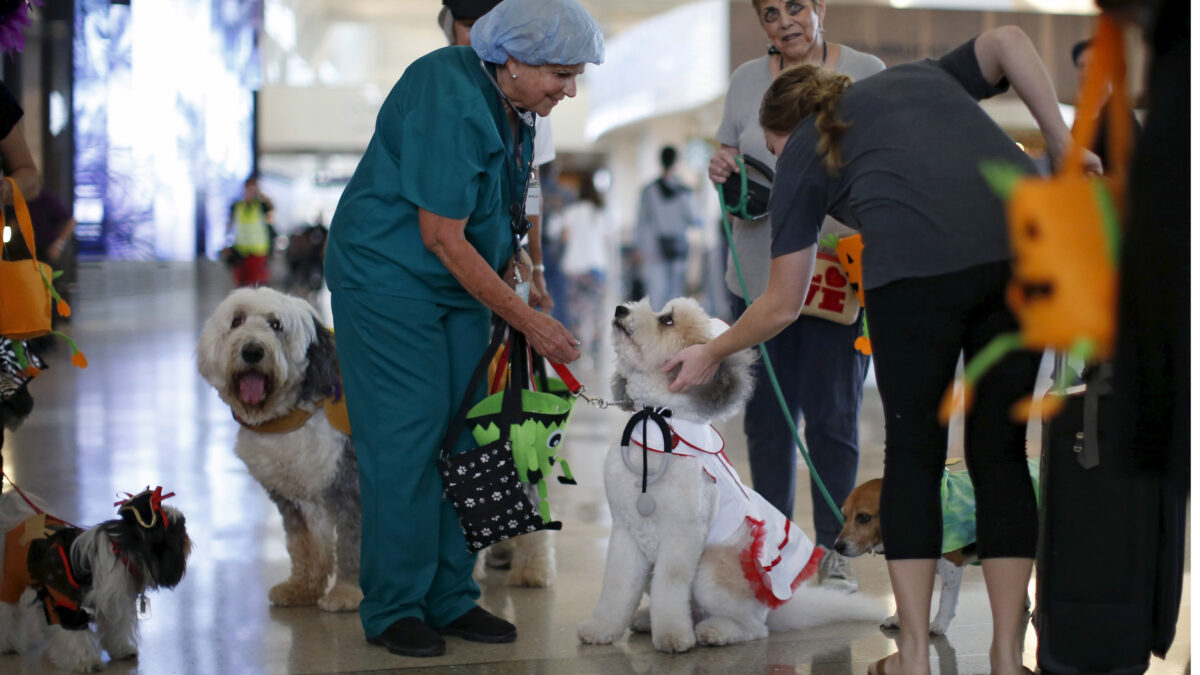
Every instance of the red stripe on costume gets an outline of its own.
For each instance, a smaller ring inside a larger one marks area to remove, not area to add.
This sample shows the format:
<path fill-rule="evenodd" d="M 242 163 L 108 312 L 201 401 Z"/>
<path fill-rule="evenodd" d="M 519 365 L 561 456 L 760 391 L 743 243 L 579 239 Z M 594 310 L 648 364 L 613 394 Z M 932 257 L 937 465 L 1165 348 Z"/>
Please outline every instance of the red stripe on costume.
<path fill-rule="evenodd" d="M 770 567 L 764 568 L 757 562 L 763 548 L 766 531 L 765 522 L 746 517 L 750 524 L 753 542 L 742 550 L 739 560 L 744 576 L 750 585 L 756 599 L 772 610 L 787 602 L 776 597 L 763 579 Z M 793 591 L 816 572 L 820 562 L 824 555 L 824 549 L 815 546 L 806 566 L 800 570 L 789 588 Z M 779 562 L 779 558 L 772 562 L 772 567 Z"/>
<path fill-rule="evenodd" d="M 58 551 L 63 562 L 63 568 L 67 576 L 68 582 L 76 589 L 80 588 L 80 584 L 75 579 L 72 574 L 67 554 L 63 548 L 59 546 Z M 76 609 L 76 607 L 71 607 L 72 609 Z"/>

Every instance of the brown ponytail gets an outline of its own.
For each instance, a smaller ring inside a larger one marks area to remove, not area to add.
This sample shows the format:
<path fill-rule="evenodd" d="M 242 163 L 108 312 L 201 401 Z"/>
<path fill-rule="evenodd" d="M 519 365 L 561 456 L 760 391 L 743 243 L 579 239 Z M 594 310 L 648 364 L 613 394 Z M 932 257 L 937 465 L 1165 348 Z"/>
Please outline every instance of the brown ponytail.
<path fill-rule="evenodd" d="M 778 134 L 790 134 L 804 119 L 815 114 L 815 125 L 820 136 L 816 150 L 824 155 L 827 171 L 833 175 L 843 166 L 838 145 L 851 125 L 837 117 L 836 108 L 844 91 L 852 82 L 848 76 L 810 64 L 800 64 L 786 69 L 773 81 L 763 98 L 759 118 L 760 126 L 765 130 Z"/>

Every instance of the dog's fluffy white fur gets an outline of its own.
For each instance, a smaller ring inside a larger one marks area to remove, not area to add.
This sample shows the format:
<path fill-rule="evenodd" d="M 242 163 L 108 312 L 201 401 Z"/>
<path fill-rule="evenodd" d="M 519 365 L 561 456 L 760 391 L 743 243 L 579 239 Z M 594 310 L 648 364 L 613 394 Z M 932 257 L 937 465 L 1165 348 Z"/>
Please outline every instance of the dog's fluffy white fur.
<path fill-rule="evenodd" d="M 773 610 L 759 601 L 741 569 L 738 554 L 752 540 L 749 528 L 744 524 L 721 545 L 704 546 L 719 500 L 719 492 L 697 462 L 675 459 L 663 453 L 648 453 L 649 473 L 654 473 L 663 461 L 669 463 L 663 476 L 647 488 L 658 506 L 649 518 L 639 515 L 635 505 L 641 490 L 641 475 L 633 475 L 624 464 L 619 445 L 609 451 L 605 464 L 605 486 L 613 522 L 602 590 L 592 618 L 579 625 L 577 635 L 584 644 L 608 644 L 621 638 L 627 627 L 650 632 L 655 649 L 666 652 L 684 652 L 696 645 L 725 645 L 766 637 L 769 629 L 789 630 L 838 621 L 877 620 L 885 614 L 880 606 L 865 598 L 819 588 L 800 587 L 789 601 Z M 632 400 L 631 408 L 668 407 L 673 417 L 698 422 L 713 422 L 734 415 L 745 403 L 753 390 L 753 353 L 747 349 L 724 361 L 711 382 L 683 393 L 673 393 L 667 388 L 675 373 L 661 373 L 662 365 L 684 347 L 710 340 L 710 319 L 695 301 L 685 298 L 670 301 L 662 311 L 655 313 L 646 300 L 619 306 L 612 325 L 617 361 L 613 384 L 614 398 Z M 634 612 L 645 592 L 649 591 L 649 610 Z"/>
<path fill-rule="evenodd" d="M 318 401 L 342 393 L 333 336 L 307 301 L 266 288 L 244 288 L 233 291 L 206 321 L 199 340 L 197 360 L 199 371 L 245 424 L 256 425 L 284 416 L 297 407 L 312 413 L 301 428 L 281 433 L 265 433 L 241 426 L 234 449 L 281 512 L 292 566 L 291 577 L 269 589 L 269 601 L 279 606 L 317 605 L 327 611 L 354 611 L 363 597 L 358 584 L 360 528 L 360 508 L 357 464 L 350 437 L 333 428 Z"/>
<path fill-rule="evenodd" d="M 164 504 L 161 509 L 174 530 L 151 533 L 155 543 L 135 542 L 141 535 L 127 530 L 128 523 L 120 519 L 99 524 L 80 533 L 70 548 L 69 555 L 73 569 L 90 573 L 91 581 L 84 586 L 81 607 L 88 609 L 96 630 L 69 630 L 47 623 L 43 604 L 32 587 L 26 588 L 15 605 L 0 602 L 0 653 L 27 653 L 46 641 L 45 655 L 59 669 L 84 672 L 101 670 L 104 666 L 101 648 L 108 652 L 113 662 L 137 657 L 138 633 L 137 597 L 147 590 L 157 588 L 172 588 L 182 579 L 191 547 L 181 512 Z M 36 513 L 24 497 L 11 490 L 0 495 L 0 561 L 4 560 L 5 534 Z M 39 498 L 27 495 L 41 512 L 51 512 Z M 126 546 L 123 558 L 116 555 L 117 541 Z"/>

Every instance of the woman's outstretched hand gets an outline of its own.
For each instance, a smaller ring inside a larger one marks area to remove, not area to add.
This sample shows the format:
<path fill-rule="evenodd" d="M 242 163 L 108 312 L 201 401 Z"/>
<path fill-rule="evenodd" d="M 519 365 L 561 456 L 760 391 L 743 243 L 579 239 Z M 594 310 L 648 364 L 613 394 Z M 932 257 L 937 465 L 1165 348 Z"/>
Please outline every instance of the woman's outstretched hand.
<path fill-rule="evenodd" d="M 526 314 L 530 317 L 525 326 L 514 326 L 523 333 L 533 349 L 553 362 L 563 364 L 572 362 L 580 358 L 579 342 L 561 323 L 549 315 L 542 312 L 533 311 Z"/>
<path fill-rule="evenodd" d="M 721 363 L 711 357 L 705 344 L 690 346 L 680 351 L 662 367 L 662 372 L 669 372 L 679 366 L 679 371 L 668 388 L 674 393 L 686 391 L 692 387 L 706 383 L 712 379 Z"/>

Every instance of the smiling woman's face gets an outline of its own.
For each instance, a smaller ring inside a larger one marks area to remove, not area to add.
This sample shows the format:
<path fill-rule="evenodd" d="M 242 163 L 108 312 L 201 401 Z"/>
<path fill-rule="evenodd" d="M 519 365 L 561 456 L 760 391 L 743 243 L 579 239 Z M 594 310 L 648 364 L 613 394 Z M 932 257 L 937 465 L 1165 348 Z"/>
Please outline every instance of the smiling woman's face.
<path fill-rule="evenodd" d="M 762 0 L 758 5 L 758 18 L 772 45 L 783 54 L 788 62 L 798 62 L 808 59 L 814 53 L 819 56 L 821 52 L 817 50 L 821 44 L 820 28 L 824 12 L 824 4 L 808 0 Z"/>
<path fill-rule="evenodd" d="M 518 62 L 510 57 L 506 68 L 508 75 L 504 84 L 505 91 L 514 104 L 544 117 L 548 116 L 558 102 L 567 97 L 573 98 L 576 94 L 576 79 L 584 70 L 584 64 L 574 65 L 549 65 L 532 66 Z"/>

